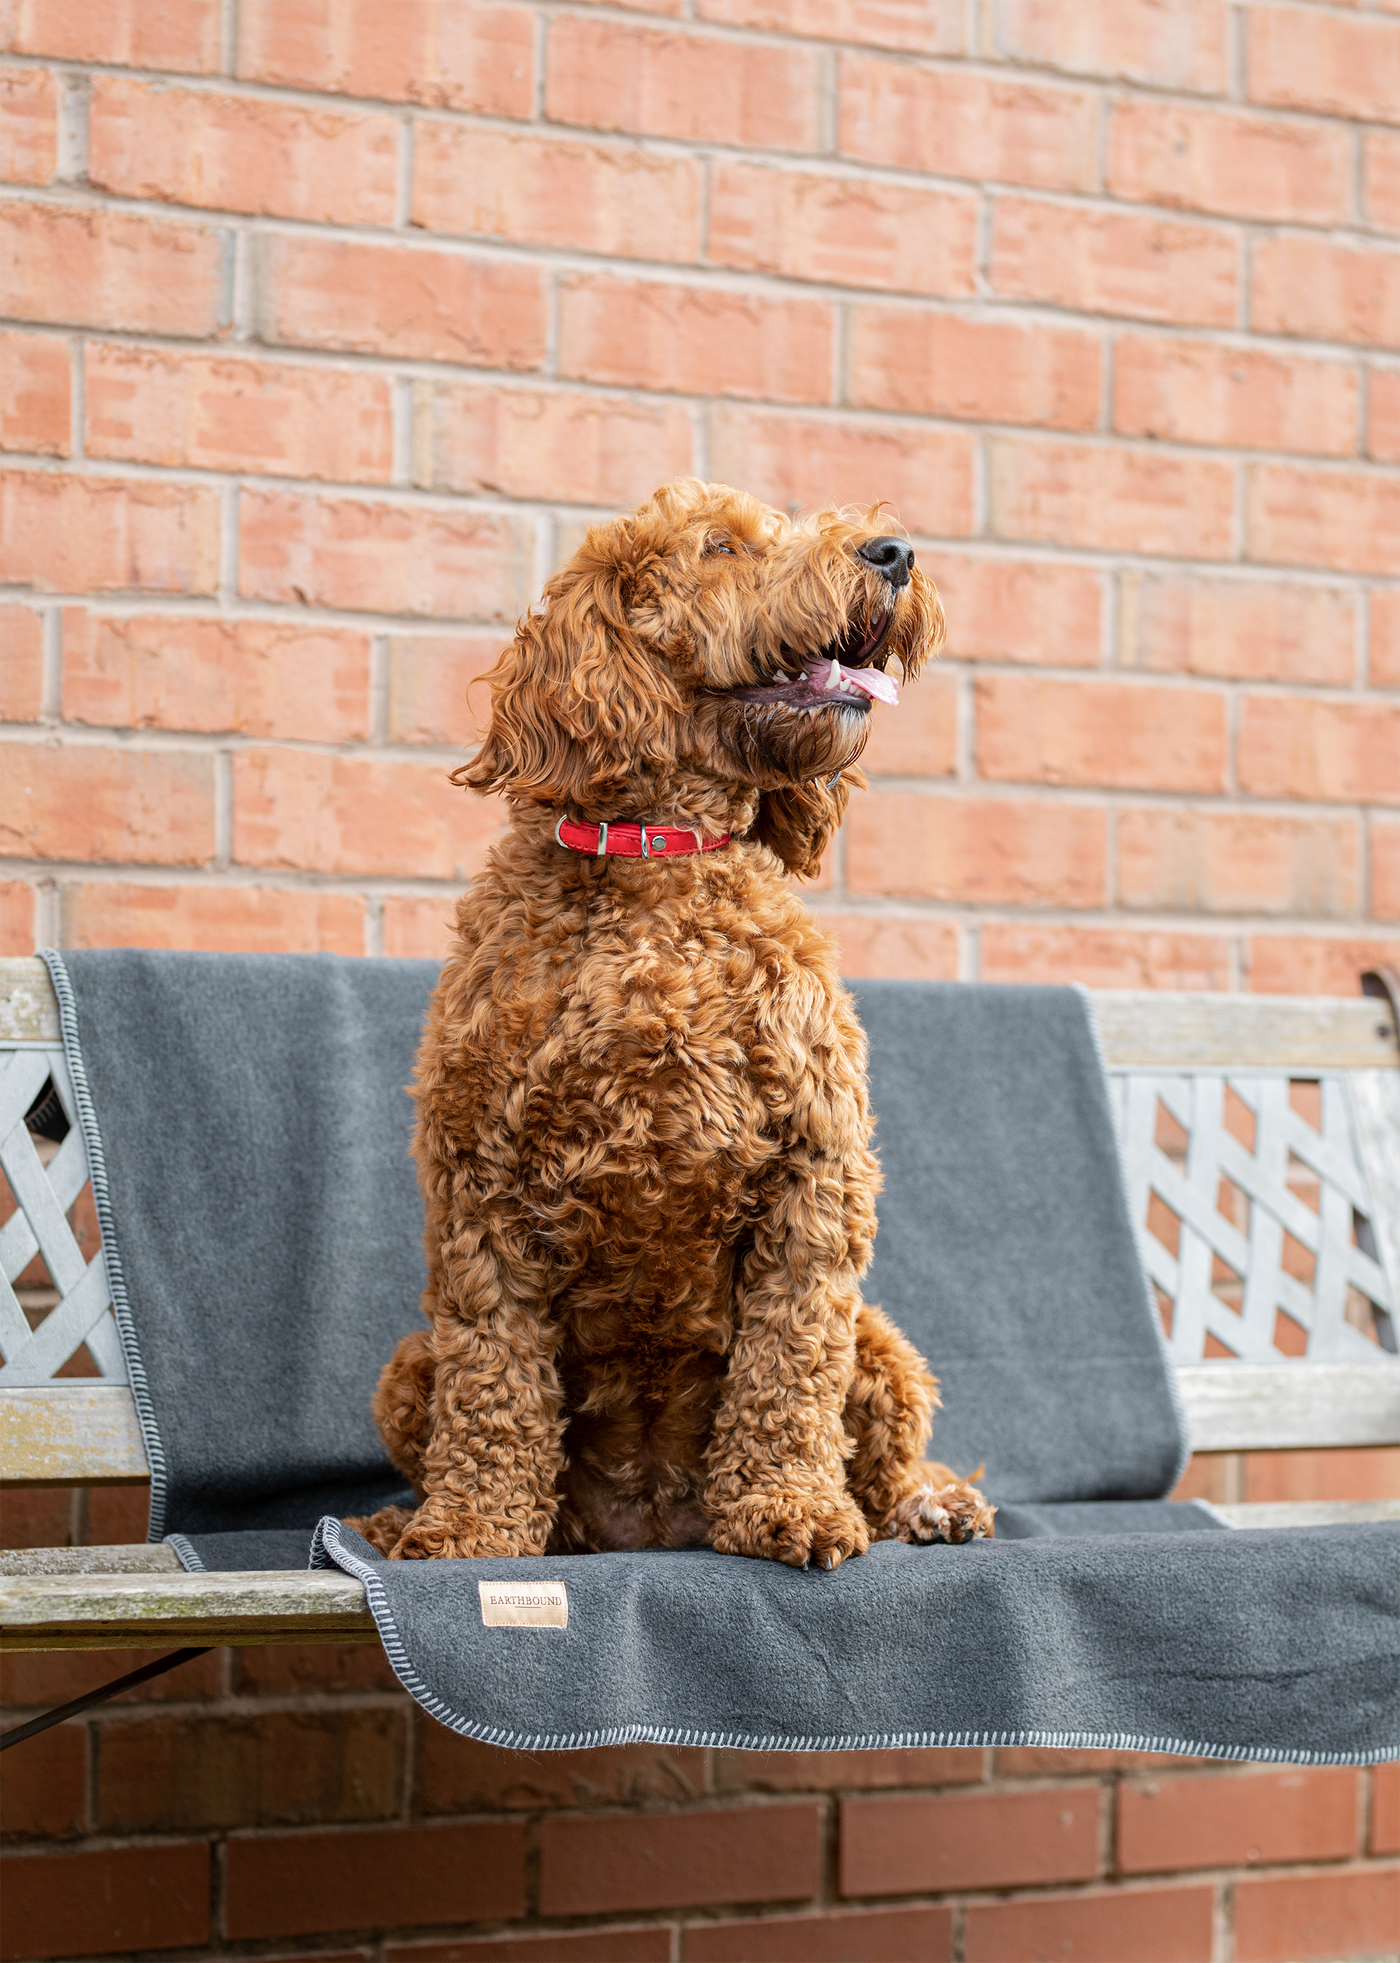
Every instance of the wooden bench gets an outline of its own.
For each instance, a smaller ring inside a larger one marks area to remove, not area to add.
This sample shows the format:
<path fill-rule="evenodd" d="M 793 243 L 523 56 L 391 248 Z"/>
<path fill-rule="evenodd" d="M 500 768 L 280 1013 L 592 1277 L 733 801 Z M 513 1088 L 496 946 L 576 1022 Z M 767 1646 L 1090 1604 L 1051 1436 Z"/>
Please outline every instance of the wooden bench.
<path fill-rule="evenodd" d="M 1158 1292 L 1194 1449 L 1214 1453 L 1400 1443 L 1400 1042 L 1389 1001 L 1099 992 L 1093 997 L 1115 1099 L 1126 1177 L 1148 1271 Z M 88 1179 L 83 1143 L 75 1124 L 60 1143 L 32 1136 L 25 1117 L 48 1094 L 73 1116 L 54 999 L 42 962 L 0 960 L 0 1161 L 18 1208 L 0 1228 L 0 1484 L 11 1487 L 144 1484 L 148 1469 L 98 1255 L 87 1258 L 67 1219 Z M 185 1574 L 166 1545 L 45 1549 L 0 1557 L 0 1648 L 82 1649 L 376 1640 L 361 1585 L 339 1572 Z M 1237 1528 L 1400 1518 L 1400 1501 L 1223 1505 L 1217 1510 Z M 33 1279 L 36 1253 L 47 1266 L 48 1284 Z"/>

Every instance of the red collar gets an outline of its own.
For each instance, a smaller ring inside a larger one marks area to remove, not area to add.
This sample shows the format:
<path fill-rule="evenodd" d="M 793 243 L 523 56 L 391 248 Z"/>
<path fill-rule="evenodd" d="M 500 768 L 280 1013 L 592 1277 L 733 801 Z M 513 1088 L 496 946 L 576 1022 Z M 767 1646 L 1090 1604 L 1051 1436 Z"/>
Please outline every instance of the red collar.
<path fill-rule="evenodd" d="M 644 857 L 681 857 L 716 850 L 729 842 L 731 834 L 707 838 L 691 828 L 680 828 L 633 822 L 593 823 L 561 818 L 556 827 L 556 840 L 572 851 L 599 856 Z"/>

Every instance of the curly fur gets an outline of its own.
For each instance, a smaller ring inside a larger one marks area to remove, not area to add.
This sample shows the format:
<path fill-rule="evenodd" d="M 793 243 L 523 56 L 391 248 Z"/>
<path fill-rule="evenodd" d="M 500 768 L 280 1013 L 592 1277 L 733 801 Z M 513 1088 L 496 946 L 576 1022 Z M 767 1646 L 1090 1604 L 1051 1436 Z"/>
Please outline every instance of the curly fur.
<path fill-rule="evenodd" d="M 458 907 L 455 941 L 432 1003 L 416 1070 L 416 1156 L 426 1208 L 427 1329 L 405 1337 L 381 1378 L 374 1415 L 420 1505 L 355 1524 L 397 1559 L 689 1546 L 831 1567 L 881 1537 L 960 1540 L 991 1532 L 991 1508 L 945 1467 L 922 1463 L 938 1392 L 925 1363 L 858 1287 L 871 1254 L 880 1171 L 871 1150 L 864 1043 L 828 937 L 796 898 L 790 874 L 812 875 L 844 811 L 869 726 L 865 698 L 810 706 L 792 695 L 803 657 L 887 630 L 870 658 L 913 679 L 943 634 L 937 594 L 918 571 L 898 590 L 854 550 L 890 530 L 878 513 L 823 512 L 801 525 L 729 488 L 687 481 L 665 487 L 633 515 L 594 528 L 492 671 L 489 735 L 456 781 L 509 800 L 513 822 Z M 722 850 L 667 861 L 582 857 L 555 842 L 559 817 L 668 823 L 734 837 Z"/>

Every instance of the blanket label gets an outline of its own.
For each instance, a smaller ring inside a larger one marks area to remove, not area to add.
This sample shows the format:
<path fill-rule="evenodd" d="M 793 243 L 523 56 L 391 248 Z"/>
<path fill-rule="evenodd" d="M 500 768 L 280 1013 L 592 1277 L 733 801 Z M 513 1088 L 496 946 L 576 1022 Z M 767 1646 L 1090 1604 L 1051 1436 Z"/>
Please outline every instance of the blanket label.
<path fill-rule="evenodd" d="M 488 1627 L 568 1627 L 568 1604 L 565 1584 L 556 1581 L 522 1582 L 499 1582 L 482 1580 L 478 1583 L 483 1624 Z"/>

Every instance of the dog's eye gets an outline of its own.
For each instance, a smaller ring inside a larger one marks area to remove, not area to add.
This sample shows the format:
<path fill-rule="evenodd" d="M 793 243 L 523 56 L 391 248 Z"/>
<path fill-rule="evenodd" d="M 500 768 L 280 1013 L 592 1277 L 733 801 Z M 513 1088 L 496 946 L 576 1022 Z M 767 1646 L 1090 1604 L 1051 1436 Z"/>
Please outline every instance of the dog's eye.
<path fill-rule="evenodd" d="M 724 554 L 731 556 L 737 556 L 734 546 L 726 541 L 711 541 L 707 548 L 709 555 Z"/>

